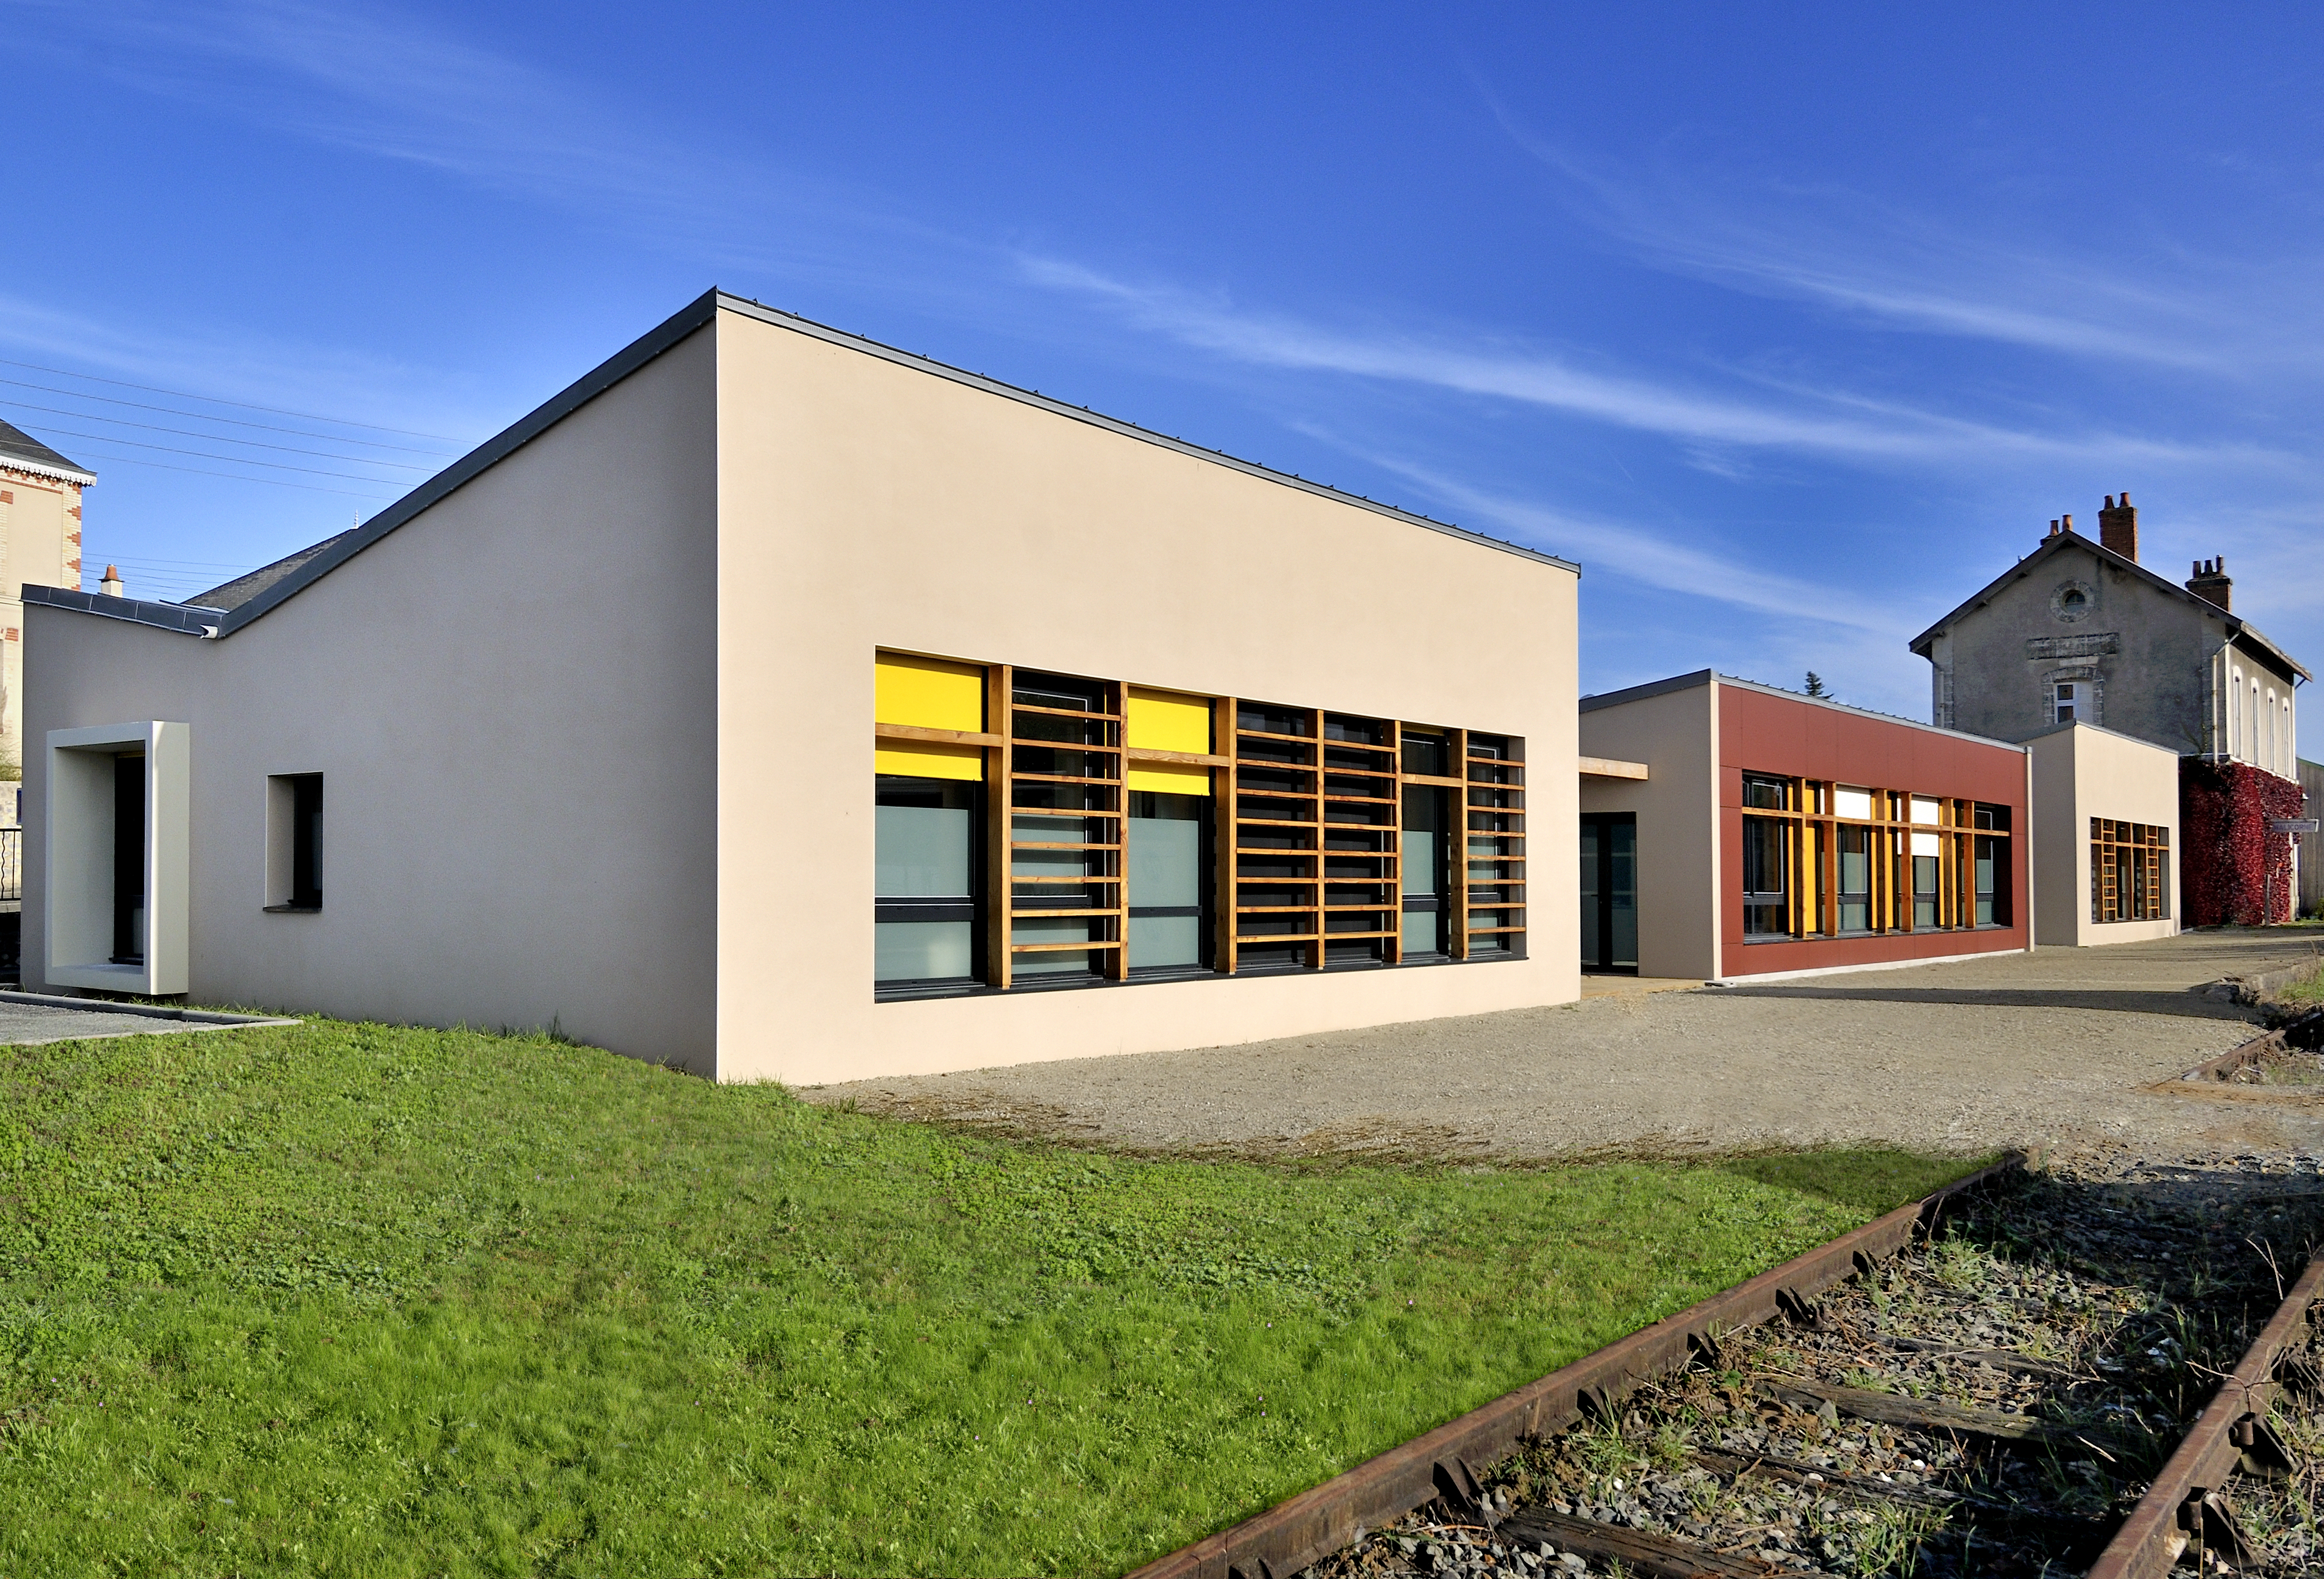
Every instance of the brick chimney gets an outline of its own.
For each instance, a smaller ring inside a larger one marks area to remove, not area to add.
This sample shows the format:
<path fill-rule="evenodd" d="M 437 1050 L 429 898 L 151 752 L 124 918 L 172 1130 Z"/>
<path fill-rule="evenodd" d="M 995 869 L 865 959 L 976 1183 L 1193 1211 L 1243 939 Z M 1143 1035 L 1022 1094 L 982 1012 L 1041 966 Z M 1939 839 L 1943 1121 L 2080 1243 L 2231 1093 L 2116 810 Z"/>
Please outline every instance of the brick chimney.
<path fill-rule="evenodd" d="M 2120 496 L 2119 505 L 2114 496 L 2107 496 L 2105 504 L 2098 513 L 2101 546 L 2135 562 L 2138 559 L 2136 512 L 2126 490 Z"/>
<path fill-rule="evenodd" d="M 2231 580 L 2224 572 L 2224 557 L 2193 562 L 2194 575 L 2185 584 L 2189 591 L 2212 602 L 2224 611 L 2231 611 Z"/>

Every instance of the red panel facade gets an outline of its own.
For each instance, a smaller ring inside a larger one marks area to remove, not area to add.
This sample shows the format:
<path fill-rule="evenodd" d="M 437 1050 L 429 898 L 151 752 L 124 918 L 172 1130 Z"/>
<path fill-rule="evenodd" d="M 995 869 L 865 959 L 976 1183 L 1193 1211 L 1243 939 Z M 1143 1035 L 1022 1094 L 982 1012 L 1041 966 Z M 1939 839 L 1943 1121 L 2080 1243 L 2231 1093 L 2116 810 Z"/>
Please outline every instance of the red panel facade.
<path fill-rule="evenodd" d="M 1733 977 L 2018 950 L 2027 948 L 2031 919 L 2026 754 L 2015 748 L 1724 684 L 1719 689 L 1720 865 L 1719 896 L 1721 976 Z M 1771 941 L 1743 942 L 1742 860 L 1742 777 L 1748 772 L 1831 781 L 1929 796 L 1970 799 L 2009 808 L 2010 921 L 2006 926 Z"/>

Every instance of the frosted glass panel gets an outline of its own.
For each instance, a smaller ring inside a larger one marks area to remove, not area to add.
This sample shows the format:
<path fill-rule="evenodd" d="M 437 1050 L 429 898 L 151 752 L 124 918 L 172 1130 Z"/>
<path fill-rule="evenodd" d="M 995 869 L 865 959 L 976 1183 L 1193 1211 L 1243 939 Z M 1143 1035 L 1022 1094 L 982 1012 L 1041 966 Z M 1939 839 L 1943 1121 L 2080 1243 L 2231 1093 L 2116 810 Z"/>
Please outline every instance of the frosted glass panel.
<path fill-rule="evenodd" d="M 876 806 L 876 895 L 882 898 L 963 897 L 970 894 L 971 812 L 964 808 L 900 805 Z"/>
<path fill-rule="evenodd" d="M 1873 818 L 1871 793 L 1868 790 L 1837 786 L 1834 791 L 1835 815 L 1844 819 L 1869 821 Z"/>
<path fill-rule="evenodd" d="M 1201 822 L 1194 821 L 1134 817 L 1129 818 L 1129 904 L 1135 907 L 1174 907 L 1199 905 L 1201 899 Z"/>
<path fill-rule="evenodd" d="M 1200 964 L 1202 920 L 1199 916 L 1132 917 L 1129 921 L 1130 965 L 1133 968 L 1194 966 Z"/>
<path fill-rule="evenodd" d="M 1932 799 L 1914 795 L 1911 800 L 1910 821 L 1916 824 L 1940 824 L 1941 821 L 1940 803 Z"/>
<path fill-rule="evenodd" d="M 876 981 L 930 980 L 969 977 L 972 966 L 972 923 L 967 922 L 886 922 L 874 926 Z"/>
<path fill-rule="evenodd" d="M 1443 946 L 1440 937 L 1440 911 L 1406 911 L 1401 917 L 1402 952 L 1407 957 L 1440 952 Z"/>

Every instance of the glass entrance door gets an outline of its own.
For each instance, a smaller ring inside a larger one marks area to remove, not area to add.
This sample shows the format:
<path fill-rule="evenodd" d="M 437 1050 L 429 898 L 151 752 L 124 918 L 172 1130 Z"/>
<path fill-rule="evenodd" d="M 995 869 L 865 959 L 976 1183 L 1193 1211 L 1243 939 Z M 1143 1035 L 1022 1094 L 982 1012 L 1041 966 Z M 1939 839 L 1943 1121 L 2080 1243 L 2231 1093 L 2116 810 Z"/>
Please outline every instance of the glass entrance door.
<path fill-rule="evenodd" d="M 1585 971 L 1637 973 L 1637 924 L 1636 883 L 1636 816 L 1629 813 L 1591 813 L 1582 815 L 1581 826 L 1581 914 L 1582 967 Z"/>

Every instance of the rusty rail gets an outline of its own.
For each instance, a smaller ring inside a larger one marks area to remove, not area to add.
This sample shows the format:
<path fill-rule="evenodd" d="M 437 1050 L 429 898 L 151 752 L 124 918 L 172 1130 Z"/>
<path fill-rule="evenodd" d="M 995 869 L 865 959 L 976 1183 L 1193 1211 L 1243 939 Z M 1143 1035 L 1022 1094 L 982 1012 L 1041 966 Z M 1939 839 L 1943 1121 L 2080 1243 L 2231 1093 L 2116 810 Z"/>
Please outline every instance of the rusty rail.
<path fill-rule="evenodd" d="M 2088 1579 L 2160 1579 L 2170 1573 L 2189 1544 L 2233 1547 L 2239 1539 L 2220 1489 L 2237 1464 L 2258 1471 L 2285 1468 L 2288 1461 L 2267 1420 L 2279 1388 L 2275 1374 L 2284 1351 L 2307 1336 L 2311 1308 L 2324 1299 L 2324 1257 L 2312 1259 L 2242 1360 L 2216 1390 L 2189 1433 L 2089 1573 Z"/>
<path fill-rule="evenodd" d="M 1483 1492 L 1477 1473 L 1530 1438 L 1556 1434 L 1591 1410 L 1607 1410 L 1644 1380 L 1681 1369 L 1698 1354 L 1716 1362 L 1718 1333 L 1757 1325 L 1777 1315 L 1811 1316 L 1816 1295 L 1888 1258 L 1933 1225 L 1950 1197 L 2025 1163 L 2020 1152 L 1617 1342 L 1243 1521 L 1140 1567 L 1130 1579 L 1284 1579 L 1439 1496 L 1457 1507 L 1474 1504 Z"/>

